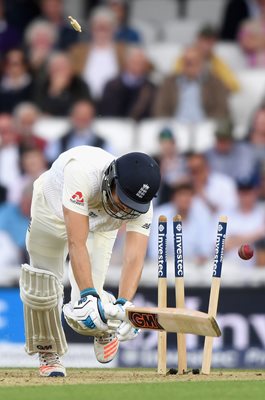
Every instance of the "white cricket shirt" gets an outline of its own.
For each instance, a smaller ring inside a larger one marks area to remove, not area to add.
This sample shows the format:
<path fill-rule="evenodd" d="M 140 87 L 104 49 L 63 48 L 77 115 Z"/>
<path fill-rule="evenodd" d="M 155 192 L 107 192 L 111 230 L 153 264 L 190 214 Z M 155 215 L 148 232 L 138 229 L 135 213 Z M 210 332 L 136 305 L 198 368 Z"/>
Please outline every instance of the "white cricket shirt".
<path fill-rule="evenodd" d="M 148 236 L 153 213 L 153 209 L 151 204 L 148 212 L 139 216 L 137 219 L 125 221 L 116 219 L 107 214 L 103 208 L 101 188 L 104 171 L 115 158 L 113 155 L 99 148 L 88 146 L 79 146 L 62 153 L 52 165 L 50 169 L 44 173 L 44 180 L 43 189 L 46 200 L 51 211 L 59 218 L 63 220 L 63 206 L 75 212 L 89 217 L 89 227 L 91 232 L 96 231 L 105 232 L 118 229 L 122 224 L 126 223 L 127 231 L 135 231 Z"/>

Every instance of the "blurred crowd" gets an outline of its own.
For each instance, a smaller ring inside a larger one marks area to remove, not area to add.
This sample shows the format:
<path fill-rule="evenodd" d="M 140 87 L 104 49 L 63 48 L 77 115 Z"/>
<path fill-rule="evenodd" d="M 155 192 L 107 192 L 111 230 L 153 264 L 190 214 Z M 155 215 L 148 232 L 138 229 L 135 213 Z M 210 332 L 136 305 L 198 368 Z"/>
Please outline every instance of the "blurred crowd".
<path fill-rule="evenodd" d="M 145 119 L 168 118 L 185 125 L 194 126 L 210 119 L 215 121 L 214 144 L 204 152 L 181 152 L 173 130 L 166 124 L 157 135 L 158 151 L 153 155 L 161 167 L 162 185 L 155 203 L 155 222 L 160 214 L 166 214 L 169 219 L 177 213 L 182 214 L 184 235 L 184 256 L 188 261 L 201 265 L 213 258 L 217 216 L 225 213 L 229 219 L 226 257 L 234 263 L 238 262 L 237 249 L 244 242 L 255 246 L 255 257 L 248 265 L 265 266 L 265 86 L 263 99 L 251 117 L 241 140 L 235 139 L 230 103 L 231 96 L 241 91 L 241 85 L 236 72 L 215 51 L 216 45 L 222 41 L 236 42 L 248 69 L 261 69 L 265 67 L 265 0 L 227 0 L 218 26 L 207 24 L 200 27 L 194 39 L 174 61 L 170 74 L 162 76 L 147 53 L 143 35 L 130 21 L 130 0 L 108 0 L 84 2 L 83 34 L 76 33 L 68 23 L 63 0 L 15 0 L 11 2 L 0 0 L 0 266 L 17 265 L 27 259 L 24 237 L 29 221 L 33 182 L 64 151 L 75 146 L 90 145 L 112 151 L 112 144 L 93 128 L 96 117 L 130 118 L 137 124 Z M 45 117 L 67 119 L 68 129 L 59 137 L 39 135 L 36 126 Z M 157 260 L 157 240 L 156 223 L 153 223 L 148 254 L 149 259 Z M 169 235 L 169 255 L 173 255 L 173 243 Z"/>

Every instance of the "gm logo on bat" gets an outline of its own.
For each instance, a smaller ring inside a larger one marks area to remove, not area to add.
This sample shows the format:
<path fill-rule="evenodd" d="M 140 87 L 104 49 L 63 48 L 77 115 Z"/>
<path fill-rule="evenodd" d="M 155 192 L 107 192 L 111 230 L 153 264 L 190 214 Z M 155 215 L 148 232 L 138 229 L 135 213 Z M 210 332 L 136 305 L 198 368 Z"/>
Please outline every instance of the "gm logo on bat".
<path fill-rule="evenodd" d="M 145 329 L 160 330 L 164 330 L 162 326 L 158 323 L 157 316 L 156 314 L 150 313 L 140 312 L 136 312 L 128 310 L 128 317 L 130 321 L 135 327 Z"/>

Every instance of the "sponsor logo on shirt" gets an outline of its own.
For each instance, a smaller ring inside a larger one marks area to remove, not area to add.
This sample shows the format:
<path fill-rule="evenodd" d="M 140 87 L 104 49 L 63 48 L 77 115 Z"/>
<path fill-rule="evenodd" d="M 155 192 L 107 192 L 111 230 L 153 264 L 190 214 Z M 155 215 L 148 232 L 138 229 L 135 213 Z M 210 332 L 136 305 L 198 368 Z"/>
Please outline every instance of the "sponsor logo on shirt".
<path fill-rule="evenodd" d="M 70 201 L 74 203 L 75 204 L 79 205 L 84 206 L 84 198 L 82 192 L 78 191 L 70 198 Z"/>
<path fill-rule="evenodd" d="M 93 218 L 94 217 L 98 217 L 98 215 L 92 211 L 90 211 L 88 215 L 90 215 L 88 216 Z"/>
<path fill-rule="evenodd" d="M 146 224 L 142 225 L 142 229 L 143 228 L 148 230 L 150 228 L 151 224 L 149 223 L 144 223 Z"/>

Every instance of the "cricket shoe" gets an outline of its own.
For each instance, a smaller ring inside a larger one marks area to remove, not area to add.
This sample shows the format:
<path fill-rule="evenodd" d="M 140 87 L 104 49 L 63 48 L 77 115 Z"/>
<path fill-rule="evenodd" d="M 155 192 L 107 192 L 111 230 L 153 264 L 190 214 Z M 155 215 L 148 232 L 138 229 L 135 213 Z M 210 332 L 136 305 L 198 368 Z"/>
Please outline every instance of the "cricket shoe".
<path fill-rule="evenodd" d="M 115 335 L 114 333 L 107 333 L 101 336 L 94 337 L 94 350 L 97 360 L 101 363 L 107 363 L 111 362 L 114 358 L 118 350 L 119 345 L 119 341 Z"/>
<path fill-rule="evenodd" d="M 66 372 L 65 368 L 61 363 L 59 355 L 56 353 L 39 353 L 39 359 L 40 365 L 39 370 L 40 376 L 45 377 L 64 377 L 66 376 Z"/>

